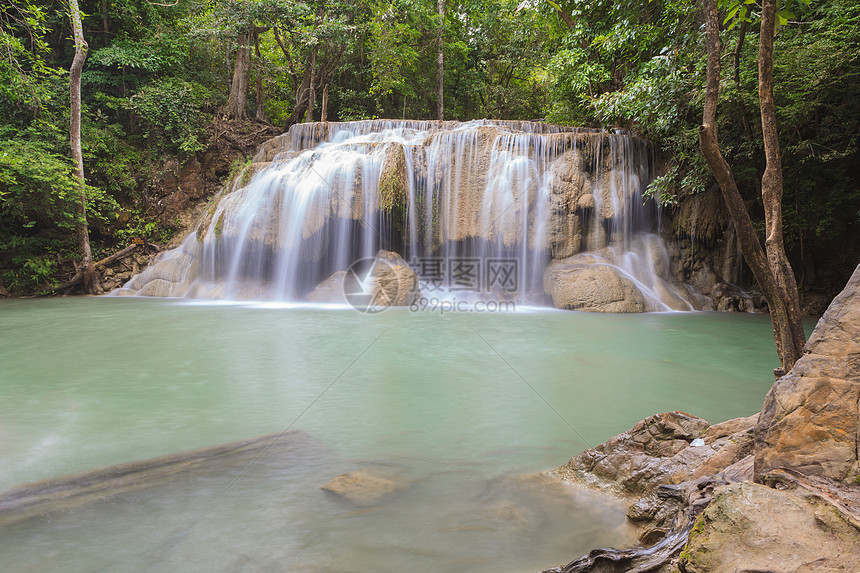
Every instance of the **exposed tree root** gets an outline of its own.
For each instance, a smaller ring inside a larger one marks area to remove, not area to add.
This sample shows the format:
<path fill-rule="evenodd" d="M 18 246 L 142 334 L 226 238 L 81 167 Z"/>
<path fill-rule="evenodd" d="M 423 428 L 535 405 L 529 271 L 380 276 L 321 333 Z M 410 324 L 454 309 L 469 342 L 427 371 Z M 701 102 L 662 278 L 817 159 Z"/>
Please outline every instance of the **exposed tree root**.
<path fill-rule="evenodd" d="M 132 253 L 137 247 L 141 247 L 146 250 L 151 250 L 155 252 L 160 252 L 164 247 L 153 243 L 148 243 L 145 245 L 132 244 L 117 252 L 93 264 L 95 269 L 109 265 L 119 260 Z M 74 287 L 82 283 L 84 276 L 83 268 L 77 268 L 73 277 L 52 290 L 50 294 L 65 293 Z"/>

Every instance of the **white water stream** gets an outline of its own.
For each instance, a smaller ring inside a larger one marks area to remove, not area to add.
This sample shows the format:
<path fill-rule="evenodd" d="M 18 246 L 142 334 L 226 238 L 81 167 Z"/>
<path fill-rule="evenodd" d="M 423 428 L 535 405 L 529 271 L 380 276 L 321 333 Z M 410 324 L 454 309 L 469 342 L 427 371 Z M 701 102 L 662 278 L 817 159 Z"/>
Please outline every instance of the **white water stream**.
<path fill-rule="evenodd" d="M 320 283 L 360 259 L 373 257 L 380 249 L 398 252 L 418 274 L 425 294 L 443 296 L 466 291 L 529 304 L 549 304 L 543 278 L 549 262 L 588 252 L 592 261 L 611 266 L 644 294 L 653 310 L 692 309 L 682 288 L 670 286 L 668 255 L 656 230 L 656 208 L 641 195 L 654 174 L 648 144 L 631 136 L 528 122 L 484 122 L 377 121 L 294 125 L 289 133 L 265 145 L 246 174 L 237 180 L 198 231 L 115 294 L 246 300 L 301 301 Z M 508 280 L 499 281 L 499 268 Z"/>

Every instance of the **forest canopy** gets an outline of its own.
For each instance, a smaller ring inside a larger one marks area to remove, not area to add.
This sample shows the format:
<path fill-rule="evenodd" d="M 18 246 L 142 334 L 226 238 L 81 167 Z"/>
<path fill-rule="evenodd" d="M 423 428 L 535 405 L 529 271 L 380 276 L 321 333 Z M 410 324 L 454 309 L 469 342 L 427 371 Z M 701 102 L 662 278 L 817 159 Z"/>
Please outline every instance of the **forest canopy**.
<path fill-rule="evenodd" d="M 697 145 L 704 98 L 706 57 L 701 3 L 688 0 L 619 1 L 601 0 L 299 0 L 83 0 L 83 35 L 90 46 L 82 77 L 82 133 L 88 217 L 96 259 L 125 244 L 132 235 L 162 240 L 178 228 L 154 216 L 151 185 L 170 160 L 186 163 L 213 146 L 228 119 L 232 129 L 254 131 L 256 124 L 278 132 L 299 121 L 437 117 L 437 52 L 445 56 L 442 79 L 445 119 L 536 119 L 565 124 L 627 129 L 654 142 L 666 162 L 666 173 L 649 188 L 655 198 L 670 207 L 714 184 Z M 67 3 L 56 0 L 0 0 L 0 288 L 19 293 L 48 292 L 74 270 L 75 184 L 69 146 L 69 69 L 75 52 Z M 826 252 L 856 238 L 860 220 L 860 185 L 857 168 L 860 119 L 860 5 L 850 0 L 792 1 L 782 7 L 775 49 L 775 91 L 785 179 L 784 211 L 787 246 L 797 274 L 811 281 Z M 757 98 L 758 27 L 755 2 L 721 2 L 723 65 L 719 112 L 720 143 L 756 221 L 763 148 Z"/>

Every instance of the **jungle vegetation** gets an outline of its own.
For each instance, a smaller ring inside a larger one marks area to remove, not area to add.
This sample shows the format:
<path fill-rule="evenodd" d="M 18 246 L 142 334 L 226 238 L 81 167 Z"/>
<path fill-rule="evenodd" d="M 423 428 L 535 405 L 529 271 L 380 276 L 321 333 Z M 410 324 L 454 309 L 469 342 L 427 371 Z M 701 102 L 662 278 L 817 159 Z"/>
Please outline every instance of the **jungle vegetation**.
<path fill-rule="evenodd" d="M 86 54 L 80 76 L 80 122 L 84 183 L 79 180 L 71 137 L 70 71 L 81 49 L 72 28 L 75 2 L 60 0 L 0 0 L 0 294 L 50 293 L 81 269 L 82 249 L 77 232 L 85 220 L 95 260 L 125 246 L 136 235 L 160 242 L 176 229 L 152 214 L 152 183 L 170 159 L 185 163 L 207 152 L 225 132 L 252 132 L 260 125 L 279 133 L 294 122 L 375 118 L 538 119 L 564 124 L 627 129 L 654 142 L 667 162 L 668 171 L 649 188 L 654 197 L 669 208 L 716 183 L 698 143 L 705 106 L 708 64 L 704 3 L 699 0 L 213 0 L 79 0 Z M 860 153 L 860 5 L 851 0 L 792 1 L 777 4 L 773 57 L 773 88 L 783 180 L 782 213 L 785 245 L 801 289 L 833 278 L 822 270 L 837 259 L 851 269 L 860 255 Z M 721 66 L 715 119 L 720 145 L 757 232 L 766 231 L 760 186 L 767 166 L 758 91 L 761 6 L 754 0 L 720 0 L 718 10 Z"/>

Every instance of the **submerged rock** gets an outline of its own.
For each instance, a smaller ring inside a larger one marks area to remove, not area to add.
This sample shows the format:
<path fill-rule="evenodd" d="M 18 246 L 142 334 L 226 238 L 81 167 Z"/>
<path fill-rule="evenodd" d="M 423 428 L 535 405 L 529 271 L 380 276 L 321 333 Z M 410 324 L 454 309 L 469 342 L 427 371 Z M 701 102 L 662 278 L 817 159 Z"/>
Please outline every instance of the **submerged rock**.
<path fill-rule="evenodd" d="M 67 510 L 142 489 L 165 485 L 190 478 L 215 477 L 234 479 L 235 475 L 247 472 L 254 465 L 277 467 L 301 463 L 311 451 L 317 456 L 322 446 L 309 434 L 296 430 L 285 432 L 137 461 L 115 465 L 104 468 L 17 486 L 0 494 L 0 525 L 6 525 L 38 515 Z"/>
<path fill-rule="evenodd" d="M 406 489 L 410 484 L 407 480 L 397 475 L 373 469 L 360 469 L 337 476 L 320 487 L 325 490 L 344 498 L 360 506 L 376 505 L 386 496 Z"/>

